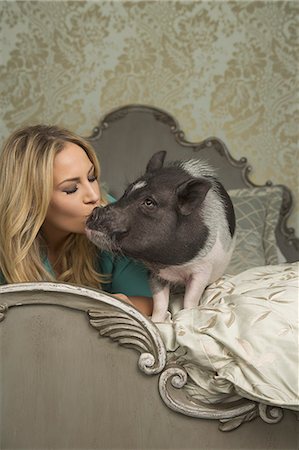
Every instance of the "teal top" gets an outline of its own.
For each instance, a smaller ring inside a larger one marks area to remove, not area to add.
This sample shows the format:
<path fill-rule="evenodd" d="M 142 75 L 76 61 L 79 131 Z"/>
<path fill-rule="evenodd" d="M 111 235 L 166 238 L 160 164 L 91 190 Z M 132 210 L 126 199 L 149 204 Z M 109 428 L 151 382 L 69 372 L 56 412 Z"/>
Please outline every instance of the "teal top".
<path fill-rule="evenodd" d="M 115 255 L 105 251 L 100 252 L 96 264 L 98 272 L 104 275 L 107 275 L 107 282 L 102 283 L 101 287 L 105 291 L 112 294 L 122 293 L 128 296 L 139 296 L 152 297 L 152 293 L 149 286 L 148 277 L 148 272 L 143 265 L 127 257 Z M 45 259 L 45 266 L 49 272 L 53 274 L 53 270 L 48 259 Z M 6 281 L 0 271 L 0 284 L 6 284 Z"/>
<path fill-rule="evenodd" d="M 108 282 L 102 283 L 102 289 L 112 294 L 118 293 L 122 293 L 128 296 L 139 296 L 152 297 L 152 293 L 149 286 L 148 276 L 148 272 L 143 265 L 127 257 L 114 255 L 108 252 L 102 251 L 98 260 L 99 272 L 104 275 L 109 275 Z"/>

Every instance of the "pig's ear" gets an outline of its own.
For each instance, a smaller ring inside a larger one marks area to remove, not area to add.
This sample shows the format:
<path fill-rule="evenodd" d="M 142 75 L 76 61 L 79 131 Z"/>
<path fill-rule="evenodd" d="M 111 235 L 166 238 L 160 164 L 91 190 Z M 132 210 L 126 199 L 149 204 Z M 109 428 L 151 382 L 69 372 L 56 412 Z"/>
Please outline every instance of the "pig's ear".
<path fill-rule="evenodd" d="M 177 191 L 177 202 L 179 212 L 183 215 L 189 215 L 193 210 L 201 205 L 205 198 L 207 193 L 212 185 L 208 180 L 204 179 L 190 179 L 178 186 Z"/>
<path fill-rule="evenodd" d="M 163 167 L 164 160 L 167 152 L 165 151 L 160 151 L 153 154 L 153 155 L 149 161 L 146 168 L 146 173 L 153 172 Z"/>

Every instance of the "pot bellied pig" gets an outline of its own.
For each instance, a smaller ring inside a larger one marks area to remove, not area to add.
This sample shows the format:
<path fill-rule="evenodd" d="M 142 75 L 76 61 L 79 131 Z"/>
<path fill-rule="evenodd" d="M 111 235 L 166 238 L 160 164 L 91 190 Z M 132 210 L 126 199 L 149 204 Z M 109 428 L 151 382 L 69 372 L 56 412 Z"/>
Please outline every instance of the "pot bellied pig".
<path fill-rule="evenodd" d="M 220 182 L 216 179 L 214 171 L 204 162 L 195 160 L 173 162 L 163 167 L 166 151 L 161 151 L 154 154 L 147 165 L 145 174 L 129 186 L 122 197 L 114 203 L 95 209 L 87 221 L 86 230 L 88 238 L 100 248 L 121 253 L 143 262 L 151 270 L 151 286 L 153 294 L 153 308 L 152 321 L 159 322 L 165 319 L 169 301 L 169 289 L 171 284 L 185 284 L 184 308 L 191 308 L 198 305 L 205 287 L 222 275 L 230 260 L 234 246 L 235 218 L 233 206 L 229 196 Z"/>

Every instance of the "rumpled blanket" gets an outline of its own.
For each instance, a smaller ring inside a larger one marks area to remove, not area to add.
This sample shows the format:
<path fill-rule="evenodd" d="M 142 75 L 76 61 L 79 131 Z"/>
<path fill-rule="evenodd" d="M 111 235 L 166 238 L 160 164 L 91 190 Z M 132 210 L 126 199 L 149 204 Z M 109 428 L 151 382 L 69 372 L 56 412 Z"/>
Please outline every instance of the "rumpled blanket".
<path fill-rule="evenodd" d="M 157 324 L 167 349 L 168 361 L 176 361 L 184 367 L 188 375 L 188 381 L 184 388 L 192 398 L 208 404 L 229 401 L 243 397 L 267 404 L 295 410 L 299 410 L 298 376 L 299 369 L 298 328 L 298 263 L 287 263 L 278 265 L 253 268 L 234 276 L 225 275 L 207 288 L 198 307 L 188 310 L 182 309 L 182 298 L 174 297 L 171 306 L 171 319 L 164 323 Z"/>

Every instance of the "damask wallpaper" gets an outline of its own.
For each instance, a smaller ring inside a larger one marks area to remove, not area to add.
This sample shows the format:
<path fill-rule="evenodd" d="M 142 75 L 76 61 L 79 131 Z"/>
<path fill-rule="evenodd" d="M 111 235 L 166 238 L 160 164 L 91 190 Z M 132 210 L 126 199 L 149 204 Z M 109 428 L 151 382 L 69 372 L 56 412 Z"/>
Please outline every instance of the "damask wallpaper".
<path fill-rule="evenodd" d="M 0 1 L 1 87 L 1 114 L 0 131 L 1 141 L 13 130 L 22 125 L 36 122 L 59 123 L 84 135 L 89 135 L 101 116 L 118 106 L 130 103 L 150 104 L 166 110 L 176 117 L 189 140 L 198 141 L 211 135 L 224 139 L 235 159 L 246 155 L 254 168 L 252 180 L 263 184 L 268 178 L 274 182 L 287 184 L 298 195 L 298 3 L 290 1 L 147 1 L 4 1 Z M 299 232 L 299 210 L 297 197 L 297 205 L 290 222 Z"/>

